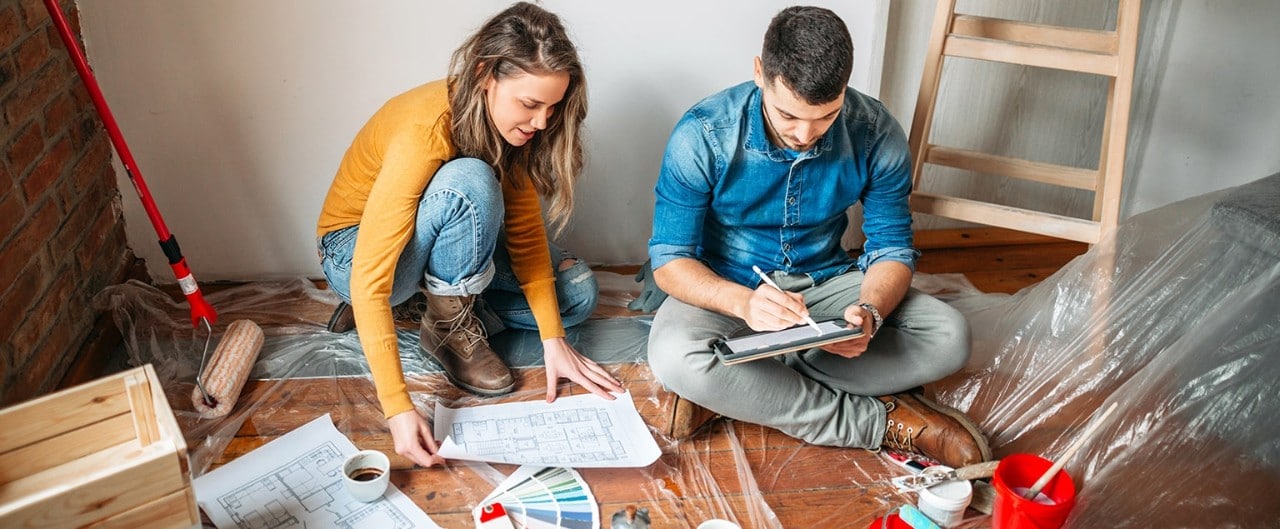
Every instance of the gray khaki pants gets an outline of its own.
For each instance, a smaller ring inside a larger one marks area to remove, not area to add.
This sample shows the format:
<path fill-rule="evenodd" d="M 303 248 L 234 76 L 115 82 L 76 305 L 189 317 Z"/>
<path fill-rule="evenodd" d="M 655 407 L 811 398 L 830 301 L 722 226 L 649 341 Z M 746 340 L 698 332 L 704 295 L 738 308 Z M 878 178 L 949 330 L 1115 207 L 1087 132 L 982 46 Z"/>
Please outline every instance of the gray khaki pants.
<path fill-rule="evenodd" d="M 912 289 L 893 313 L 885 316 L 884 324 L 863 355 L 849 360 L 818 348 L 729 366 L 722 365 L 711 349 L 712 342 L 746 326 L 743 320 L 695 307 L 669 297 L 656 313 L 648 344 L 648 357 L 652 371 L 667 389 L 712 411 L 737 420 L 768 426 L 816 445 L 877 448 L 884 438 L 886 414 L 882 403 L 873 397 L 898 393 L 941 378 L 959 370 L 968 359 L 970 342 L 967 322 L 957 310 L 932 297 Z M 864 274 L 855 269 L 815 286 L 809 276 L 776 274 L 772 277 L 782 289 L 802 293 L 814 320 L 842 318 L 844 309 L 858 300 Z"/>

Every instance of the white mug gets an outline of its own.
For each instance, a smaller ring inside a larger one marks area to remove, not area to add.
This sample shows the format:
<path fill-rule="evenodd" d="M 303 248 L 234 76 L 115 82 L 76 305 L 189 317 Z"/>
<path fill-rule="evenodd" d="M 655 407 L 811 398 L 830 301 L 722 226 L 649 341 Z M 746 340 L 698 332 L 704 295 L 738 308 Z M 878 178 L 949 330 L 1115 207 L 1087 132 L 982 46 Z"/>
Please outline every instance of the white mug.
<path fill-rule="evenodd" d="M 383 496 L 389 484 L 390 466 L 389 458 L 381 452 L 376 450 L 362 450 L 347 457 L 343 465 L 343 481 L 346 488 L 353 498 L 361 502 L 369 503 L 376 500 Z"/>
<path fill-rule="evenodd" d="M 741 529 L 740 526 L 730 521 L 722 519 L 710 519 L 701 523 L 696 529 Z"/>

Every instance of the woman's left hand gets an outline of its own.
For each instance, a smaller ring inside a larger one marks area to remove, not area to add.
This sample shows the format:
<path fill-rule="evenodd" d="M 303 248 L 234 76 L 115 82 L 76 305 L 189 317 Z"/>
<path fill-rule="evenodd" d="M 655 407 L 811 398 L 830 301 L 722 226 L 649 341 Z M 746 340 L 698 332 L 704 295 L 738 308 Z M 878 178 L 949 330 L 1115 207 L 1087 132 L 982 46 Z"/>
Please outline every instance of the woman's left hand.
<path fill-rule="evenodd" d="M 545 363 L 547 379 L 547 403 L 553 402 L 556 397 L 558 379 L 565 378 L 580 385 L 592 393 L 608 400 L 614 400 L 612 393 L 622 393 L 624 390 L 620 382 L 592 360 L 584 357 L 571 346 L 564 337 L 548 339 L 543 341 Z"/>

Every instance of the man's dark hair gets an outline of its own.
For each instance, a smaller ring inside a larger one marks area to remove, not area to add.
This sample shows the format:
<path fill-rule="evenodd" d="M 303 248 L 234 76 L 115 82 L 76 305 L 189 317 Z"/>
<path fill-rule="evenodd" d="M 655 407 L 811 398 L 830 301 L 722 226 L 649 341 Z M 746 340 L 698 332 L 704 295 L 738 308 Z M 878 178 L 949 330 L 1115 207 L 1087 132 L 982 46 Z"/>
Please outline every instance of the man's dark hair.
<path fill-rule="evenodd" d="M 827 9 L 809 6 L 793 6 L 780 11 L 772 20 L 765 34 L 761 58 L 764 81 L 771 84 L 780 77 L 788 87 L 807 103 L 813 105 L 828 103 L 836 99 L 847 85 L 852 71 L 853 47 L 849 31 L 843 21 L 833 12 Z"/>

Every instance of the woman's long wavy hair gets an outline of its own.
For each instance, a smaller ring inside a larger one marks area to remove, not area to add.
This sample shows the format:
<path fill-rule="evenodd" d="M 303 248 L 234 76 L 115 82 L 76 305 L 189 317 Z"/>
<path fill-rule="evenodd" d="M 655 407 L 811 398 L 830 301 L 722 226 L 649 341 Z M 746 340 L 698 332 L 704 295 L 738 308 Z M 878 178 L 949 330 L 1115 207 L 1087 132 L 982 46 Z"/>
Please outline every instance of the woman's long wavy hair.
<path fill-rule="evenodd" d="M 557 16 L 533 4 L 519 2 L 492 17 L 453 54 L 450 63 L 450 106 L 452 114 L 451 131 L 459 155 L 484 160 L 494 167 L 500 179 L 510 177 L 513 167 L 524 166 L 536 191 L 548 202 L 547 215 L 554 234 L 560 233 L 566 225 L 574 206 L 574 184 L 583 166 L 583 154 L 580 130 L 587 112 L 587 99 L 584 73 L 577 51 Z M 498 80 L 526 74 L 546 75 L 560 72 L 568 73 L 570 80 L 564 97 L 550 117 L 545 129 L 522 147 L 516 148 L 507 144 L 490 119 L 485 96 L 485 87 L 490 76 Z"/>

